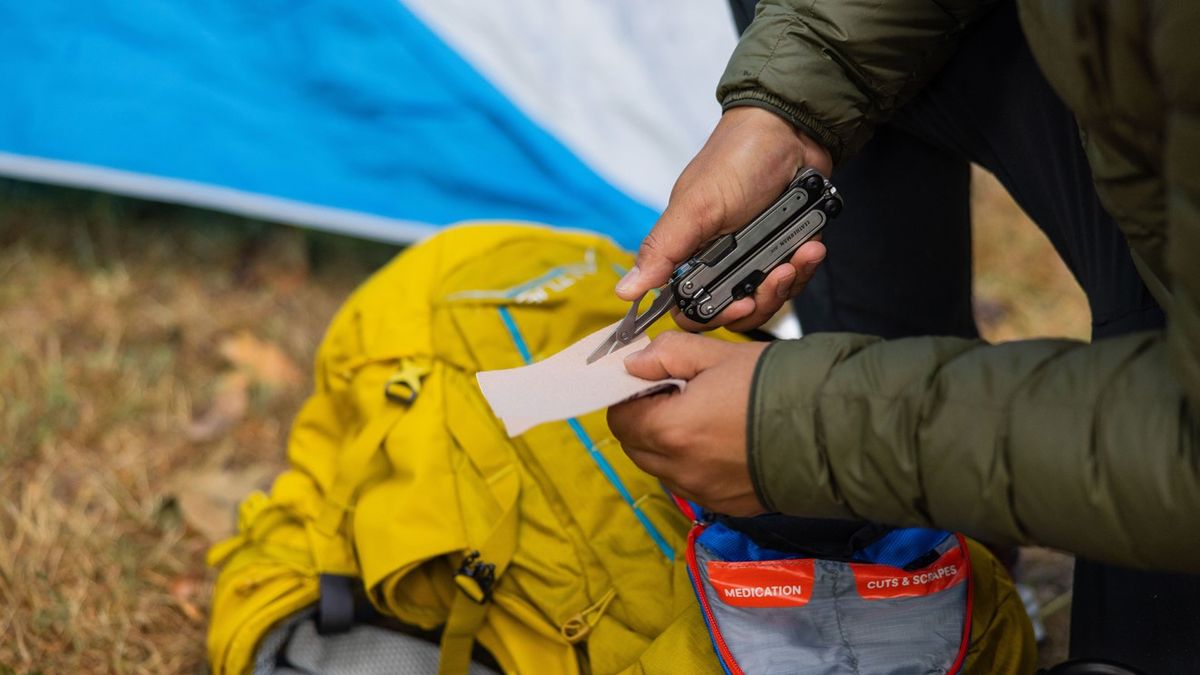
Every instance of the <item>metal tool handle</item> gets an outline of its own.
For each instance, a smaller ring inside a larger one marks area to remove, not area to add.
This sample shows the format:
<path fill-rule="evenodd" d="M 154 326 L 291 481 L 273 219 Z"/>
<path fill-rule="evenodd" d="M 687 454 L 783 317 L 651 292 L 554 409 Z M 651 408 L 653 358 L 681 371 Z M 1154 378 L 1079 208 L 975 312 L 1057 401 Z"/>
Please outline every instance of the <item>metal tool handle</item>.
<path fill-rule="evenodd" d="M 678 268 L 672 276 L 671 286 L 681 312 L 693 321 L 707 323 L 734 301 L 751 294 L 773 269 L 789 259 L 801 245 L 817 234 L 829 220 L 841 212 L 844 202 L 834 186 L 814 168 L 801 171 L 780 197 L 741 230 L 718 238 Z"/>

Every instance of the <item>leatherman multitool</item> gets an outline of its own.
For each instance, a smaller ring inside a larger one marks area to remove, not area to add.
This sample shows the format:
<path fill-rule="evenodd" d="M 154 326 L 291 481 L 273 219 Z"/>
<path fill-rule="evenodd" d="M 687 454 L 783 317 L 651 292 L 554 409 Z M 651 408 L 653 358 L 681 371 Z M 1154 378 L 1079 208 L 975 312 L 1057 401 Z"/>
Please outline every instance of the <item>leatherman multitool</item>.
<path fill-rule="evenodd" d="M 684 316 L 698 323 L 707 323 L 734 301 L 753 294 L 759 285 L 774 268 L 790 259 L 797 249 L 821 230 L 828 220 L 841 212 L 843 201 L 835 187 L 815 169 L 808 168 L 799 172 L 780 197 L 746 226 L 735 232 L 720 237 L 675 269 L 667 284 L 658 290 L 658 295 L 644 314 L 638 312 L 642 298 L 634 301 L 628 313 L 612 333 L 588 358 L 588 364 L 631 343 L 651 325 L 673 307 L 677 307 Z"/>

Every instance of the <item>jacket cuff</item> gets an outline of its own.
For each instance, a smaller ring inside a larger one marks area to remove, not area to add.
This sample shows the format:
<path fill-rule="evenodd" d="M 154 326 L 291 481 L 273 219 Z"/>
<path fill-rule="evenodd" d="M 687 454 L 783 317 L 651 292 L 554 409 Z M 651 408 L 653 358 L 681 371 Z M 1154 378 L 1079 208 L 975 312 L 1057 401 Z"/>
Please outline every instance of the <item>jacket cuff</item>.
<path fill-rule="evenodd" d="M 732 108 L 747 106 L 764 109 L 783 118 L 827 149 L 836 164 L 840 159 L 843 149 L 842 143 L 835 135 L 813 117 L 798 107 L 765 90 L 743 89 L 726 93 L 721 102 L 723 112 Z"/>
<path fill-rule="evenodd" d="M 767 348 L 759 359 L 752 382 L 747 433 L 748 464 L 756 495 L 769 510 L 808 517 L 852 519 L 858 518 L 842 500 L 831 468 L 819 422 L 817 403 L 820 391 L 831 368 L 871 339 L 860 336 L 825 334 L 795 340 L 779 341 Z"/>
<path fill-rule="evenodd" d="M 763 378 L 763 370 L 772 349 L 778 346 L 780 342 L 772 342 L 763 352 L 757 362 L 753 373 L 747 415 L 747 462 L 753 488 L 756 496 L 761 504 L 770 512 L 779 512 L 778 508 L 768 494 L 765 488 L 765 480 L 755 442 L 758 435 L 758 412 L 762 399 L 759 385 Z"/>

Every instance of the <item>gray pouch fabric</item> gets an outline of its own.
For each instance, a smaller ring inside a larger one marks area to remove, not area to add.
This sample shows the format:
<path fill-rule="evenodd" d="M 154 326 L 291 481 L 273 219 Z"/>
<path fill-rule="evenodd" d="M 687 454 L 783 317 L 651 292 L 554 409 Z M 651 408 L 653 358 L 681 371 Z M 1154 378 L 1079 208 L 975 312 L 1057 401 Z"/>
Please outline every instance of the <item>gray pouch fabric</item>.
<path fill-rule="evenodd" d="M 346 632 L 324 636 L 317 632 L 313 610 L 306 610 L 279 625 L 267 634 L 259 646 L 253 675 L 428 675 L 438 672 L 439 645 L 421 638 L 371 625 L 355 625 Z M 498 675 L 492 668 L 473 662 L 468 673 L 472 675 Z"/>

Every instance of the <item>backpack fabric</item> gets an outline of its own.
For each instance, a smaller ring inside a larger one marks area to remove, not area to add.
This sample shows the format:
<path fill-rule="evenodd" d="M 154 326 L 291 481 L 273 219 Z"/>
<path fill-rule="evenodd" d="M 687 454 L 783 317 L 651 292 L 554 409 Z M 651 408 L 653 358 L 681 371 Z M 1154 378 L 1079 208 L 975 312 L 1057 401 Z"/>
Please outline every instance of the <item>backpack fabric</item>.
<path fill-rule="evenodd" d="M 498 224 L 452 228 L 406 251 L 359 288 L 337 314 L 317 354 L 315 391 L 297 416 L 288 445 L 288 467 L 267 494 L 253 493 L 239 506 L 237 535 L 210 550 L 209 563 L 219 568 L 207 647 L 214 674 L 262 672 L 264 639 L 311 613 L 321 600 L 322 581 L 350 579 L 378 614 L 420 631 L 439 631 L 441 673 L 466 673 L 476 640 L 507 673 L 721 672 L 690 582 L 685 553 L 690 522 L 656 480 L 632 465 L 606 427 L 604 411 L 538 427 L 510 440 L 483 400 L 475 381 L 476 371 L 517 367 L 546 357 L 623 316 L 629 307 L 611 292 L 633 258 L 604 237 L 531 226 Z M 982 547 L 972 548 L 974 601 L 967 665 L 987 663 L 980 672 L 1013 672 L 1028 660 L 1034 645 L 1019 599 L 1003 571 Z M 723 340 L 745 339 L 724 331 L 713 332 Z"/>

